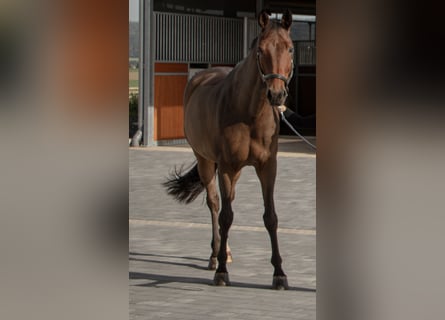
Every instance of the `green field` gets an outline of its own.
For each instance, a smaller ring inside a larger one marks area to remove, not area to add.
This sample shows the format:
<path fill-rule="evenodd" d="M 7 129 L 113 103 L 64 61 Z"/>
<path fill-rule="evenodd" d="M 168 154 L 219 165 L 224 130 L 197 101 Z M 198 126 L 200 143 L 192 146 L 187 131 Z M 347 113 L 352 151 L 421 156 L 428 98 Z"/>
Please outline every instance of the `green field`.
<path fill-rule="evenodd" d="M 138 69 L 129 69 L 129 87 L 138 87 L 139 75 Z"/>

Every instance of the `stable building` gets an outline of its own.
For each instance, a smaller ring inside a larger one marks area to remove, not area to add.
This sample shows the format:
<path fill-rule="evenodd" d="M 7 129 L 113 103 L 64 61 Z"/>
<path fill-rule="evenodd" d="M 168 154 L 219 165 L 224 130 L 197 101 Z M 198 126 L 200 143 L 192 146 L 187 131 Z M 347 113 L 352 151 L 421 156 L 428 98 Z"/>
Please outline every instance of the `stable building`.
<path fill-rule="evenodd" d="M 250 45 L 259 32 L 256 16 L 264 8 L 269 8 L 273 14 L 271 18 L 280 18 L 280 13 L 287 7 L 294 13 L 291 34 L 295 49 L 295 67 L 294 76 L 289 85 L 289 97 L 286 105 L 303 118 L 315 116 L 316 34 L 315 1 L 242 1 L 226 0 L 214 2 L 195 0 L 169 0 L 165 1 L 147 0 L 140 0 L 140 58 L 138 131 L 133 138 L 132 145 L 163 145 L 185 143 L 183 128 L 183 93 L 188 80 L 198 71 L 215 66 L 234 66 L 246 56 Z M 315 133 L 315 128 L 305 128 L 311 130 Z"/>

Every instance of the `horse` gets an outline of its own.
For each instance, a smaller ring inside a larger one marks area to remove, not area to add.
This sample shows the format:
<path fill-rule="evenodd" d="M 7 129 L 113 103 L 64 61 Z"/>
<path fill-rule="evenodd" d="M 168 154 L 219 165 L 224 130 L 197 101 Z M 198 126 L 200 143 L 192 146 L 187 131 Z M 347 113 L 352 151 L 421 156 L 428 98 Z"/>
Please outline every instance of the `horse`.
<path fill-rule="evenodd" d="M 168 193 L 180 202 L 191 203 L 205 188 L 206 192 L 206 202 L 212 216 L 212 252 L 209 262 L 209 269 L 216 269 L 216 257 L 219 264 L 214 277 L 214 284 L 218 286 L 230 285 L 227 263 L 231 257 L 228 241 L 228 233 L 233 221 L 232 201 L 235 197 L 235 187 L 244 166 L 253 166 L 260 181 L 264 205 L 263 221 L 270 237 L 272 252 L 271 262 L 274 268 L 272 289 L 288 289 L 287 277 L 282 268 L 282 259 L 280 255 L 277 234 L 278 220 L 274 203 L 274 190 L 277 168 L 277 158 L 279 127 L 280 123 L 278 107 L 284 103 L 288 95 L 288 85 L 293 75 L 293 43 L 290 37 L 290 27 L 292 23 L 292 15 L 289 9 L 285 11 L 280 21 L 271 20 L 269 11 L 263 10 L 258 16 L 258 22 L 261 29 L 258 37 L 253 42 L 247 57 L 233 68 L 217 67 L 207 69 L 196 74 L 187 84 L 184 95 L 184 130 L 185 136 L 196 158 L 196 162 L 192 168 L 187 170 L 176 170 L 164 183 Z M 218 193 L 216 176 L 218 176 L 219 189 L 221 200 L 221 212 Z"/>

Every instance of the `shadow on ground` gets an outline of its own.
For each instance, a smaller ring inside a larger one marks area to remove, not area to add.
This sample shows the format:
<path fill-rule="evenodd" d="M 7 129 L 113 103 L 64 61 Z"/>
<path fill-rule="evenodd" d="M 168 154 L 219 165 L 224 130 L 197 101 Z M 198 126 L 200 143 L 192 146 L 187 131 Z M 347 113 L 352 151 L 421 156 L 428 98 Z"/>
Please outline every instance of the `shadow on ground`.
<path fill-rule="evenodd" d="M 176 283 L 200 285 L 213 286 L 213 281 L 208 278 L 202 278 L 182 276 L 176 276 L 157 274 L 150 273 L 130 272 L 129 275 L 129 279 L 134 280 L 149 280 L 149 283 L 138 284 L 135 286 L 148 287 L 160 287 L 167 284 Z M 243 282 L 231 281 L 231 287 L 245 288 L 256 289 L 264 289 L 271 290 L 271 286 L 267 285 L 247 283 Z M 311 292 L 316 292 L 316 289 L 310 288 L 298 287 L 294 287 L 290 286 L 288 291 Z M 183 290 L 187 289 L 182 288 Z"/>

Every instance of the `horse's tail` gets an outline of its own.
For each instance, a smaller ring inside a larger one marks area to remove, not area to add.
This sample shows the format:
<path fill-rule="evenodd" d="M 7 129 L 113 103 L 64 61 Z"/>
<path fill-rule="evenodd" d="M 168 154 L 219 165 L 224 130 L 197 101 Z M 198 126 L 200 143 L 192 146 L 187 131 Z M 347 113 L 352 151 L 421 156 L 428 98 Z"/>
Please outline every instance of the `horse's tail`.
<path fill-rule="evenodd" d="M 191 202 L 196 199 L 199 194 L 204 190 L 204 186 L 201 181 L 198 170 L 197 163 L 189 170 L 184 170 L 184 167 L 182 165 L 179 169 L 175 168 L 174 170 L 163 184 L 166 189 L 168 194 L 174 197 L 178 202 L 187 204 Z"/>

